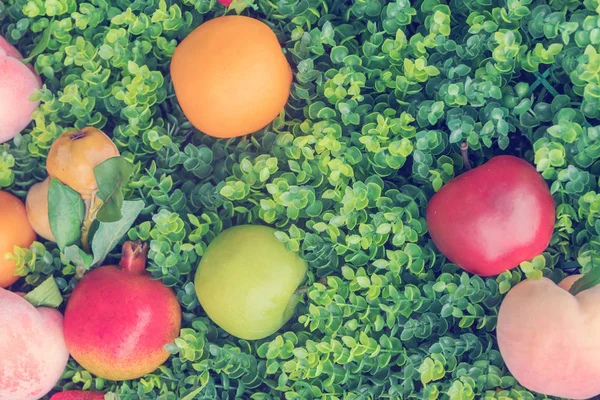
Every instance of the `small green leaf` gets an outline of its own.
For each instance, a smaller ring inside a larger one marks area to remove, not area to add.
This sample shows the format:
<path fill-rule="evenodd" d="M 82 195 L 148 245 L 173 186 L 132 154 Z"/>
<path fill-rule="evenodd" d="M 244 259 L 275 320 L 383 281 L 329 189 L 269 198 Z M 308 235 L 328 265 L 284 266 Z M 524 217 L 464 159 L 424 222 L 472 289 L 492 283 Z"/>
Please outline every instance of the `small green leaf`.
<path fill-rule="evenodd" d="M 233 0 L 233 1 L 229 7 L 230 10 L 235 10 L 235 11 L 238 15 L 242 13 L 246 8 L 252 8 L 253 10 L 257 10 L 257 7 L 258 8 L 254 2 L 254 0 Z"/>
<path fill-rule="evenodd" d="M 106 223 L 100 221 L 98 228 L 93 237 L 91 246 L 93 255 L 92 265 L 96 265 L 100 264 L 128 231 L 142 210 L 146 206 L 141 199 L 136 201 L 124 201 L 120 211 L 122 218 L 116 222 Z"/>
<path fill-rule="evenodd" d="M 35 289 L 27 294 L 24 298 L 35 307 L 51 307 L 56 308 L 62 303 L 63 299 L 54 279 L 51 275 Z"/>
<path fill-rule="evenodd" d="M 50 227 L 58 245 L 61 250 L 70 245 L 75 244 L 80 240 L 81 234 L 81 227 L 85 214 L 85 206 L 83 201 L 78 193 L 58 180 L 53 178 L 50 183 L 48 198 L 49 209 L 48 211 Z"/>
<path fill-rule="evenodd" d="M 96 218 L 101 222 L 109 223 L 118 221 L 122 218 L 121 209 L 123 202 L 123 195 L 121 190 L 128 182 L 133 171 L 133 165 L 124 158 L 119 156 L 110 158 L 94 168 L 94 172 L 98 187 L 98 196 L 104 203 L 98 211 Z"/>
<path fill-rule="evenodd" d="M 198 387 L 183 398 L 182 400 L 191 400 L 195 398 L 204 388 L 205 387 Z"/>
<path fill-rule="evenodd" d="M 543 278 L 543 274 L 541 270 L 533 270 L 530 272 L 526 273 L 526 277 L 529 279 L 534 280 L 539 280 Z"/>
<path fill-rule="evenodd" d="M 499 283 L 499 290 L 500 294 L 504 294 L 508 292 L 511 288 L 511 285 L 509 281 L 508 280 L 504 280 Z"/>
<path fill-rule="evenodd" d="M 80 266 L 88 270 L 92 266 L 93 260 L 92 255 L 88 254 L 76 245 L 72 245 L 67 247 L 63 250 L 64 260 L 65 261 L 72 264 L 76 266 Z"/>
<path fill-rule="evenodd" d="M 50 23 L 46 28 L 42 34 L 40 39 L 34 48 L 33 48 L 28 57 L 22 60 L 24 63 L 28 63 L 32 61 L 34 57 L 40 54 L 46 50 L 50 41 L 50 38 L 53 32 L 54 28 L 54 24 Z"/>

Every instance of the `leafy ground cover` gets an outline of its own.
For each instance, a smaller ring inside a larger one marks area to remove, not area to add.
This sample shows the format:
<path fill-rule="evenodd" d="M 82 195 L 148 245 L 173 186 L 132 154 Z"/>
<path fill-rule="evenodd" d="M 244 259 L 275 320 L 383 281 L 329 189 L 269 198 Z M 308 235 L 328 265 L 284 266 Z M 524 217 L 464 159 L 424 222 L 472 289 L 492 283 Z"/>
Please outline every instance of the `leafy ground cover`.
<path fill-rule="evenodd" d="M 509 374 L 498 352 L 494 333 L 501 296 L 525 277 L 547 276 L 556 281 L 575 271 L 587 272 L 600 262 L 600 195 L 597 188 L 600 171 L 600 7 L 597 0 L 429 0 L 383 2 L 379 0 L 263 0 L 234 2 L 229 11 L 214 0 L 10 0 L 0 3 L 0 33 L 28 55 L 46 86 L 38 95 L 42 103 L 31 127 L 9 144 L 0 145 L 0 187 L 24 197 L 29 187 L 45 178 L 44 160 L 54 139 L 69 128 L 98 127 L 111 134 L 121 153 L 135 165 L 124 199 L 144 201 L 145 207 L 127 237 L 150 241 L 150 272 L 175 290 L 185 312 L 181 338 L 169 349 L 173 356 L 162 368 L 138 381 L 112 382 L 96 379 L 71 361 L 59 385 L 63 388 L 90 388 L 113 392 L 123 399 L 452 399 L 523 399 L 546 398 L 526 391 Z M 550 185 L 557 207 L 557 221 L 550 247 L 539 257 L 497 277 L 483 279 L 464 272 L 441 257 L 428 237 L 424 214 L 429 197 L 445 183 L 464 170 L 460 145 L 467 142 L 471 161 L 475 166 L 498 154 L 514 154 L 533 163 Z M 168 72 L 170 60 L 177 43 L 202 22 L 227 12 L 251 15 L 268 23 L 277 33 L 295 72 L 292 94 L 284 113 L 262 132 L 240 139 L 217 141 L 193 130 L 178 107 Z M 276 335 L 259 341 L 236 340 L 217 328 L 201 311 L 194 291 L 193 274 L 207 244 L 226 227 L 245 223 L 269 224 L 280 230 L 279 238 L 309 262 L 306 296 L 295 317 Z M 30 290 L 53 274 L 66 299 L 74 286 L 76 267 L 51 243 L 37 243 L 16 253 L 23 278 L 16 289 Z"/>

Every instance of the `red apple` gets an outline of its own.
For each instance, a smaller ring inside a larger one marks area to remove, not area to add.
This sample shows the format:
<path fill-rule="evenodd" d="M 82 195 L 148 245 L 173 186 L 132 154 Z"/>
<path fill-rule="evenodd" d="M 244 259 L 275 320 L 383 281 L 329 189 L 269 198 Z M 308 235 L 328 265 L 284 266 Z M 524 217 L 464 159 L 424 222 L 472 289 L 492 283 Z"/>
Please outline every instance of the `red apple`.
<path fill-rule="evenodd" d="M 430 234 L 436 246 L 449 260 L 469 272 L 483 276 L 492 276 L 513 268 L 521 263 L 542 253 L 548 245 L 552 235 L 555 221 L 555 212 L 554 201 L 546 183 L 533 166 L 521 159 L 511 156 L 496 156 L 486 163 L 459 176 L 444 186 L 431 199 L 427 209 L 427 222 Z"/>

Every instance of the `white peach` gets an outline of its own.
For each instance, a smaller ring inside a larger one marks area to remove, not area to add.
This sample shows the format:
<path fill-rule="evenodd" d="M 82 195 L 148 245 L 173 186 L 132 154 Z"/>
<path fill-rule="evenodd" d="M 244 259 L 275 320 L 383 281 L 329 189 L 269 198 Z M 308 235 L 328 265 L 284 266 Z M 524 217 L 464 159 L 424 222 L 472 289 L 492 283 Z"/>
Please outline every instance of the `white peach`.
<path fill-rule="evenodd" d="M 56 309 L 41 307 L 36 309 L 20 295 L 0 288 L 0 354 L 2 358 L 0 365 L 0 400 L 36 400 L 47 394 L 56 384 L 60 378 L 67 364 L 69 357 L 69 353 L 65 344 L 63 333 L 63 317 Z"/>
<path fill-rule="evenodd" d="M 5 56 L 21 59 L 23 58 L 21 54 L 15 47 L 10 44 L 1 36 L 0 37 L 0 57 Z"/>
<path fill-rule="evenodd" d="M 30 101 L 30 97 L 41 88 L 41 80 L 35 73 L 32 67 L 24 64 L 21 61 L 22 57 L 19 51 L 8 43 L 4 38 L 0 37 L 0 144 L 9 141 L 18 133 L 25 129 L 31 121 L 33 112 L 38 108 L 39 102 Z"/>

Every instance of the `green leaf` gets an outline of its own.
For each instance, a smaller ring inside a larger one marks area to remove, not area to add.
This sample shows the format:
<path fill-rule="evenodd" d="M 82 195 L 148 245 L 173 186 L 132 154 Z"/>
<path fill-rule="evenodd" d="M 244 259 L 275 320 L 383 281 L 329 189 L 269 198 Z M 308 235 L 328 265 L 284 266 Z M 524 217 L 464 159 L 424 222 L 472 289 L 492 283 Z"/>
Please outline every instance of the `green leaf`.
<path fill-rule="evenodd" d="M 205 388 L 201 387 L 199 387 L 195 389 L 183 398 L 182 400 L 192 400 Z"/>
<path fill-rule="evenodd" d="M 110 158 L 94 168 L 94 172 L 98 187 L 98 195 L 104 203 L 98 211 L 96 218 L 101 222 L 109 223 L 121 220 L 121 209 L 123 202 L 122 188 L 129 182 L 133 169 L 133 165 L 122 156 Z"/>
<path fill-rule="evenodd" d="M 61 250 L 68 246 L 79 242 L 81 235 L 81 227 L 85 214 L 85 204 L 78 193 L 58 180 L 53 178 L 50 183 L 48 195 L 48 214 L 50 227 L 58 245 Z"/>
<path fill-rule="evenodd" d="M 121 210 L 122 218 L 116 222 L 107 223 L 101 222 L 92 239 L 91 246 L 93 257 L 92 265 L 96 265 L 100 264 L 118 243 L 121 239 L 128 231 L 133 224 L 145 205 L 141 199 L 136 201 L 124 201 Z"/>
<path fill-rule="evenodd" d="M 51 36 L 54 30 L 54 24 L 50 23 L 46 28 L 42 34 L 39 41 L 30 53 L 28 57 L 22 60 L 24 63 L 28 63 L 32 61 L 36 56 L 44 52 L 47 48 L 50 41 Z"/>
<path fill-rule="evenodd" d="M 255 0 L 233 0 L 230 6 L 229 5 L 229 9 L 233 9 L 238 15 L 242 13 L 246 8 L 251 8 L 255 10 L 258 9 L 254 1 Z"/>
<path fill-rule="evenodd" d="M 0 186 L 23 199 L 32 183 L 45 177 L 43 162 L 54 141 L 68 128 L 103 127 L 135 168 L 130 180 L 100 213 L 101 223 L 95 218 L 104 201 L 96 195 L 79 243 L 64 247 L 62 252 L 51 242 L 11 250 L 21 278 L 13 289 L 35 288 L 52 274 L 65 299 L 71 295 L 73 275 L 109 251 L 98 249 L 108 221 L 122 216 L 118 201 L 143 199 L 146 205 L 129 230 L 107 246 L 112 256 L 126 238 L 151 243 L 152 276 L 175 289 L 186 320 L 179 336 L 168 349 L 172 358 L 149 378 L 120 382 L 105 382 L 71 362 L 55 388 L 59 391 L 75 388 L 117 393 L 122 399 L 207 400 L 231 398 L 300 400 L 337 397 L 349 400 L 382 398 L 443 400 L 510 399 L 533 400 L 541 397 L 519 385 L 506 368 L 494 338 L 498 307 L 506 293 L 524 279 L 547 277 L 556 282 L 579 267 L 584 274 L 600 266 L 600 34 L 597 0 L 350 1 L 346 2 L 237 0 L 225 8 L 218 0 L 146 1 L 0 0 L 0 33 L 30 56 L 47 88 L 32 95 L 40 104 L 28 128 L 0 147 Z M 552 192 L 557 207 L 553 238 L 545 254 L 491 279 L 468 274 L 442 256 L 428 235 L 427 208 L 432 195 L 463 171 L 460 144 L 466 142 L 474 167 L 502 153 L 533 162 Z M 240 13 L 258 18 L 270 27 L 294 73 L 287 104 L 273 123 L 253 135 L 221 140 L 199 133 L 182 113 L 165 68 L 182 39 L 197 26 L 216 17 Z M 269 337 L 254 343 L 228 335 L 205 314 L 201 314 L 192 276 L 207 248 L 223 230 L 243 223 L 275 226 L 285 246 L 309 262 L 307 290 L 290 321 Z"/>
<path fill-rule="evenodd" d="M 73 264 L 73 265 L 83 267 L 84 269 L 88 269 L 92 266 L 93 262 L 93 256 L 83 251 L 79 246 L 75 245 L 67 246 L 63 251 L 64 261 Z"/>
<path fill-rule="evenodd" d="M 27 294 L 24 298 L 35 307 L 51 307 L 56 308 L 62 303 L 63 299 L 59 289 L 58 288 L 56 282 L 52 276 L 49 276 L 45 281 L 32 291 Z"/>
<path fill-rule="evenodd" d="M 572 295 L 576 295 L 581 292 L 591 288 L 599 284 L 600 284 L 600 268 L 595 268 L 590 271 L 578 279 L 571 287 L 569 291 Z"/>

